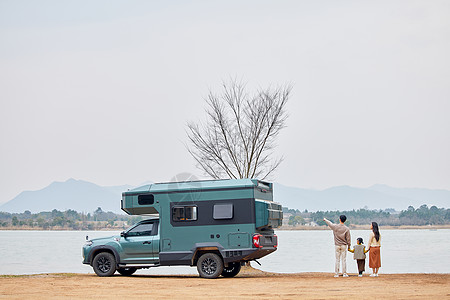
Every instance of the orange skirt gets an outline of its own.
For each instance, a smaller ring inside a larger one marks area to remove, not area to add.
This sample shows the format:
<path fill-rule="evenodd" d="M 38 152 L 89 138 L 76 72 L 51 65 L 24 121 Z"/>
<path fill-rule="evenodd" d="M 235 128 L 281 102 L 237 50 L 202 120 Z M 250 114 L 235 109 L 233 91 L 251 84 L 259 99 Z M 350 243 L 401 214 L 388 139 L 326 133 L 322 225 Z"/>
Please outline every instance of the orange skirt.
<path fill-rule="evenodd" d="M 380 268 L 381 266 L 381 262 L 380 247 L 371 247 L 369 253 L 369 267 L 372 268 Z"/>

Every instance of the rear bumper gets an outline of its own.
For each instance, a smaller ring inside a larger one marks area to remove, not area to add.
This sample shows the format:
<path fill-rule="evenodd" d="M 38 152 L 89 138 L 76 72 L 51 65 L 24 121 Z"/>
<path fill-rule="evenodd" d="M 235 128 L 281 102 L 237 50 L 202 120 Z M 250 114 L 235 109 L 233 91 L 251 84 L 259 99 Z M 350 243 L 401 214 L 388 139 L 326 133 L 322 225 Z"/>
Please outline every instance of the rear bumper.
<path fill-rule="evenodd" d="M 277 250 L 277 248 L 272 246 L 271 247 L 253 248 L 241 249 L 231 250 L 227 250 L 221 251 L 225 263 L 233 262 L 238 261 L 250 261 L 252 260 L 261 258 Z"/>

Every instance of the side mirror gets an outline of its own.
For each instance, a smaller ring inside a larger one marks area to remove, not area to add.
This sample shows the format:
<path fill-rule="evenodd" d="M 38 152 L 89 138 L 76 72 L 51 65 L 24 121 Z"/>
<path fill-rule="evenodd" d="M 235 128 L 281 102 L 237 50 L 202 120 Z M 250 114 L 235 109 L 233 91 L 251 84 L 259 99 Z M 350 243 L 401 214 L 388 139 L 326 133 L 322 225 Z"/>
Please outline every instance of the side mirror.
<path fill-rule="evenodd" d="M 127 235 L 126 232 L 122 231 L 120 234 L 120 236 L 126 238 Z"/>

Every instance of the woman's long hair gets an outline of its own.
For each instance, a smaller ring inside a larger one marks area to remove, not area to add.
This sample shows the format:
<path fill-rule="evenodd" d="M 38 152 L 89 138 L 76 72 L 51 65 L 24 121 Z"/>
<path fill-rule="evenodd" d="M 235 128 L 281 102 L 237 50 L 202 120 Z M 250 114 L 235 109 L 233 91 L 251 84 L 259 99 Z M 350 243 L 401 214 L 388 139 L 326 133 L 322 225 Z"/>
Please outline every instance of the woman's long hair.
<path fill-rule="evenodd" d="M 372 222 L 372 228 L 374 229 L 372 229 L 375 236 L 376 241 L 378 242 L 380 237 L 379 228 L 377 223 L 376 222 Z"/>

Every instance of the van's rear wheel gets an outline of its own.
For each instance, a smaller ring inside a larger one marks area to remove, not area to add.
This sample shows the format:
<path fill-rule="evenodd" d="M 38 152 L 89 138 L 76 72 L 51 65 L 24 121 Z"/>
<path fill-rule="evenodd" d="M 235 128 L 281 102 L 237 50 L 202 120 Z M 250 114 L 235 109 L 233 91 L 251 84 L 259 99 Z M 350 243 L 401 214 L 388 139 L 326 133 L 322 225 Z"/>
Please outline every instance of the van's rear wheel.
<path fill-rule="evenodd" d="M 123 268 L 120 268 L 116 271 L 119 271 L 117 272 L 124 276 L 130 276 L 135 273 L 137 269 L 132 267 L 127 267 Z"/>
<path fill-rule="evenodd" d="M 240 262 L 238 262 L 228 263 L 228 267 L 224 267 L 224 268 L 221 275 L 224 277 L 233 277 L 237 275 L 240 271 L 241 270 L 241 266 Z"/>
<path fill-rule="evenodd" d="M 107 252 L 101 252 L 94 257 L 92 266 L 93 266 L 94 271 L 97 275 L 102 277 L 111 276 L 115 273 L 116 269 L 116 262 L 114 257 L 111 253 Z"/>
<path fill-rule="evenodd" d="M 221 257 L 214 253 L 207 253 L 202 255 L 199 259 L 197 263 L 197 269 L 200 276 L 201 277 L 205 278 L 212 279 L 216 278 L 222 274 L 224 268 L 223 266 L 223 262 L 221 258 Z"/>

